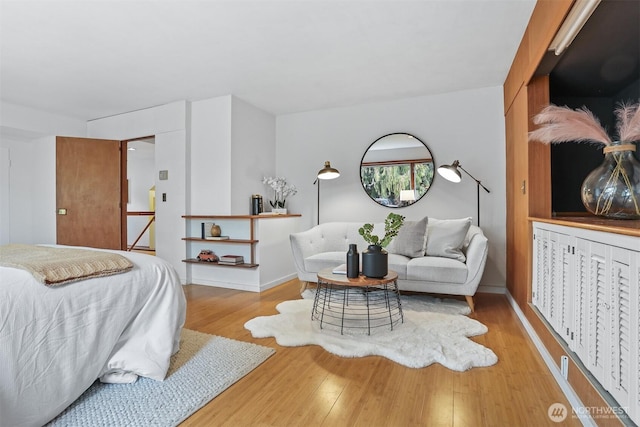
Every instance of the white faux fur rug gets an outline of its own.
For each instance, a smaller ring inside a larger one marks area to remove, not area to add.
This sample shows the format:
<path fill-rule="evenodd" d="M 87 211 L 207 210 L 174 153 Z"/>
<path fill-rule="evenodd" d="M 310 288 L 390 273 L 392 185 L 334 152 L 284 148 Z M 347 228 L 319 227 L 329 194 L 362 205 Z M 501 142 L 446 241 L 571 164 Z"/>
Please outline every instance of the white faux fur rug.
<path fill-rule="evenodd" d="M 489 349 L 466 338 L 487 333 L 487 328 L 482 323 L 464 316 L 471 311 L 465 302 L 454 300 L 443 300 L 426 296 L 401 296 L 405 323 L 396 326 L 393 331 L 378 331 L 369 335 L 340 335 L 340 332 L 329 329 L 320 329 L 319 322 L 310 320 L 313 301 L 313 291 L 306 290 L 302 299 L 282 302 L 276 308 L 280 314 L 254 318 L 244 325 L 255 338 L 274 337 L 279 345 L 288 347 L 310 345 L 319 345 L 329 352 L 342 357 L 362 357 L 372 355 L 382 356 L 405 366 L 413 368 L 421 368 L 437 363 L 455 371 L 464 371 L 474 367 L 493 366 L 497 361 L 497 356 Z"/>

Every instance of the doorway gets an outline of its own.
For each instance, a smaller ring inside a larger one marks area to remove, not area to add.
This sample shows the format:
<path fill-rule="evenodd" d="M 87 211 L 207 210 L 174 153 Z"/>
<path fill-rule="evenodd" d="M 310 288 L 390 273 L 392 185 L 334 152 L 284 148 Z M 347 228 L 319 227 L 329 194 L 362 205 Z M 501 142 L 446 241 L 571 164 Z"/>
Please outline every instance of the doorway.
<path fill-rule="evenodd" d="M 126 222 L 127 250 L 155 254 L 155 140 L 154 135 L 125 141 L 126 147 L 126 182 L 127 202 L 126 206 L 127 218 Z"/>

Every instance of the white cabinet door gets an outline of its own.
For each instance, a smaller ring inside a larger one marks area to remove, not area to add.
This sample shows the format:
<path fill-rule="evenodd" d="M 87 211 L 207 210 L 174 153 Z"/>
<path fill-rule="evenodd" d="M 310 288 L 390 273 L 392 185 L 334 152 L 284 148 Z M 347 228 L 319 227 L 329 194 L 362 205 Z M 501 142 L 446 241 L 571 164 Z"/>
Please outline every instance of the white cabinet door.
<path fill-rule="evenodd" d="M 610 384 L 609 391 L 622 407 L 631 407 L 631 396 L 636 394 L 634 390 L 637 386 L 638 369 L 637 360 L 637 351 L 634 356 L 634 346 L 638 345 L 638 329 L 637 282 L 631 287 L 633 281 L 634 271 L 638 253 L 623 248 L 611 247 L 611 304 L 611 354 L 609 378 Z"/>
<path fill-rule="evenodd" d="M 557 330 L 560 335 L 571 348 L 571 339 L 574 327 L 573 316 L 573 287 L 574 283 L 573 274 L 574 255 L 572 254 L 575 250 L 573 237 L 563 234 L 557 234 L 558 249 L 557 247 L 558 254 L 557 271 L 556 277 L 558 281 L 553 284 L 556 289 L 557 307 L 556 326 Z"/>
<path fill-rule="evenodd" d="M 534 232 L 534 249 L 535 253 L 533 271 L 532 301 L 552 327 L 557 332 L 569 343 L 573 327 L 571 302 L 573 298 L 571 282 L 573 264 L 572 255 L 572 244 L 573 238 L 565 234 L 553 232 L 544 229 L 536 228 Z"/>
<path fill-rule="evenodd" d="M 532 297 L 532 301 L 535 306 L 546 319 L 548 315 L 548 288 L 550 284 L 549 273 L 548 237 L 548 231 L 534 227 L 534 261 L 533 272 Z"/>
<path fill-rule="evenodd" d="M 602 243 L 591 242 L 589 254 L 589 323 L 588 354 L 587 367 L 605 388 L 609 387 L 608 377 L 607 373 L 609 369 L 608 362 L 611 350 L 609 346 L 610 336 L 610 303 L 607 266 L 609 265 L 608 258 L 608 247 Z"/>
<path fill-rule="evenodd" d="M 561 309 L 559 296 L 561 293 L 561 257 L 562 249 L 559 242 L 559 234 L 553 232 L 549 232 L 548 258 L 549 272 L 549 280 L 547 284 L 548 290 L 547 296 L 548 298 L 548 310 L 545 314 L 547 319 L 552 326 L 554 330 L 559 331 L 559 320 Z"/>
<path fill-rule="evenodd" d="M 631 318 L 630 322 L 631 326 L 631 337 L 632 351 L 631 362 L 632 392 L 630 397 L 629 414 L 635 423 L 640 425 L 640 251 L 631 251 L 630 266 L 631 275 L 630 280 L 630 289 Z"/>
<path fill-rule="evenodd" d="M 590 241 L 582 239 L 576 239 L 575 245 L 574 266 L 573 295 L 573 316 L 574 320 L 573 331 L 574 333 L 571 348 L 578 356 L 583 361 L 588 361 L 589 317 L 590 312 L 589 299 L 589 277 Z"/>

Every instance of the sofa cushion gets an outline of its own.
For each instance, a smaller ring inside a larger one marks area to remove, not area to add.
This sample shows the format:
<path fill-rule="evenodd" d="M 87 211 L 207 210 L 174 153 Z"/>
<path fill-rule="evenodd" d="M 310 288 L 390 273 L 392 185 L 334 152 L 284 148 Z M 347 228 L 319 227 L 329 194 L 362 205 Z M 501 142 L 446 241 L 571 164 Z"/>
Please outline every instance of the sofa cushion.
<path fill-rule="evenodd" d="M 335 252 L 337 251 L 333 251 L 329 252 L 324 252 L 312 255 L 304 259 L 305 270 L 307 271 L 316 273 L 326 268 L 333 268 L 345 263 L 346 263 L 346 251 Z"/>
<path fill-rule="evenodd" d="M 405 221 L 399 231 L 398 234 L 387 247 L 388 252 L 401 255 L 412 258 L 423 256 L 425 251 L 425 241 L 428 219 L 428 217 L 424 217 L 421 221 Z"/>
<path fill-rule="evenodd" d="M 458 284 L 466 282 L 468 270 L 466 264 L 460 261 L 450 258 L 427 256 L 428 257 L 413 258 L 407 264 L 406 280 L 428 281 L 435 282 Z"/>
<path fill-rule="evenodd" d="M 451 258 L 465 263 L 466 258 L 461 249 L 463 245 L 465 237 L 471 224 L 471 218 L 447 220 L 432 219 L 428 222 L 427 229 L 426 255 L 429 256 Z"/>
<path fill-rule="evenodd" d="M 405 280 L 407 275 L 407 268 L 408 262 L 412 259 L 405 256 L 397 254 L 389 253 L 388 258 L 388 269 L 397 272 L 399 280 Z"/>

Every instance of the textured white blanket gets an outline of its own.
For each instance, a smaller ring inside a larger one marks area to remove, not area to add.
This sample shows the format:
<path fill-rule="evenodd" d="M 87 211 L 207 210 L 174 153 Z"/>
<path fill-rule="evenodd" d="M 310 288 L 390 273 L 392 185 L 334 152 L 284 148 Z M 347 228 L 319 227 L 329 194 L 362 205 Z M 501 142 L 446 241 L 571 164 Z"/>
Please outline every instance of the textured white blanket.
<path fill-rule="evenodd" d="M 28 271 L 41 283 L 51 286 L 56 286 L 90 278 L 106 276 L 126 272 L 134 266 L 128 259 L 121 255 L 114 253 L 84 249 L 41 246 L 18 244 L 0 245 L 0 266 L 18 268 Z"/>

